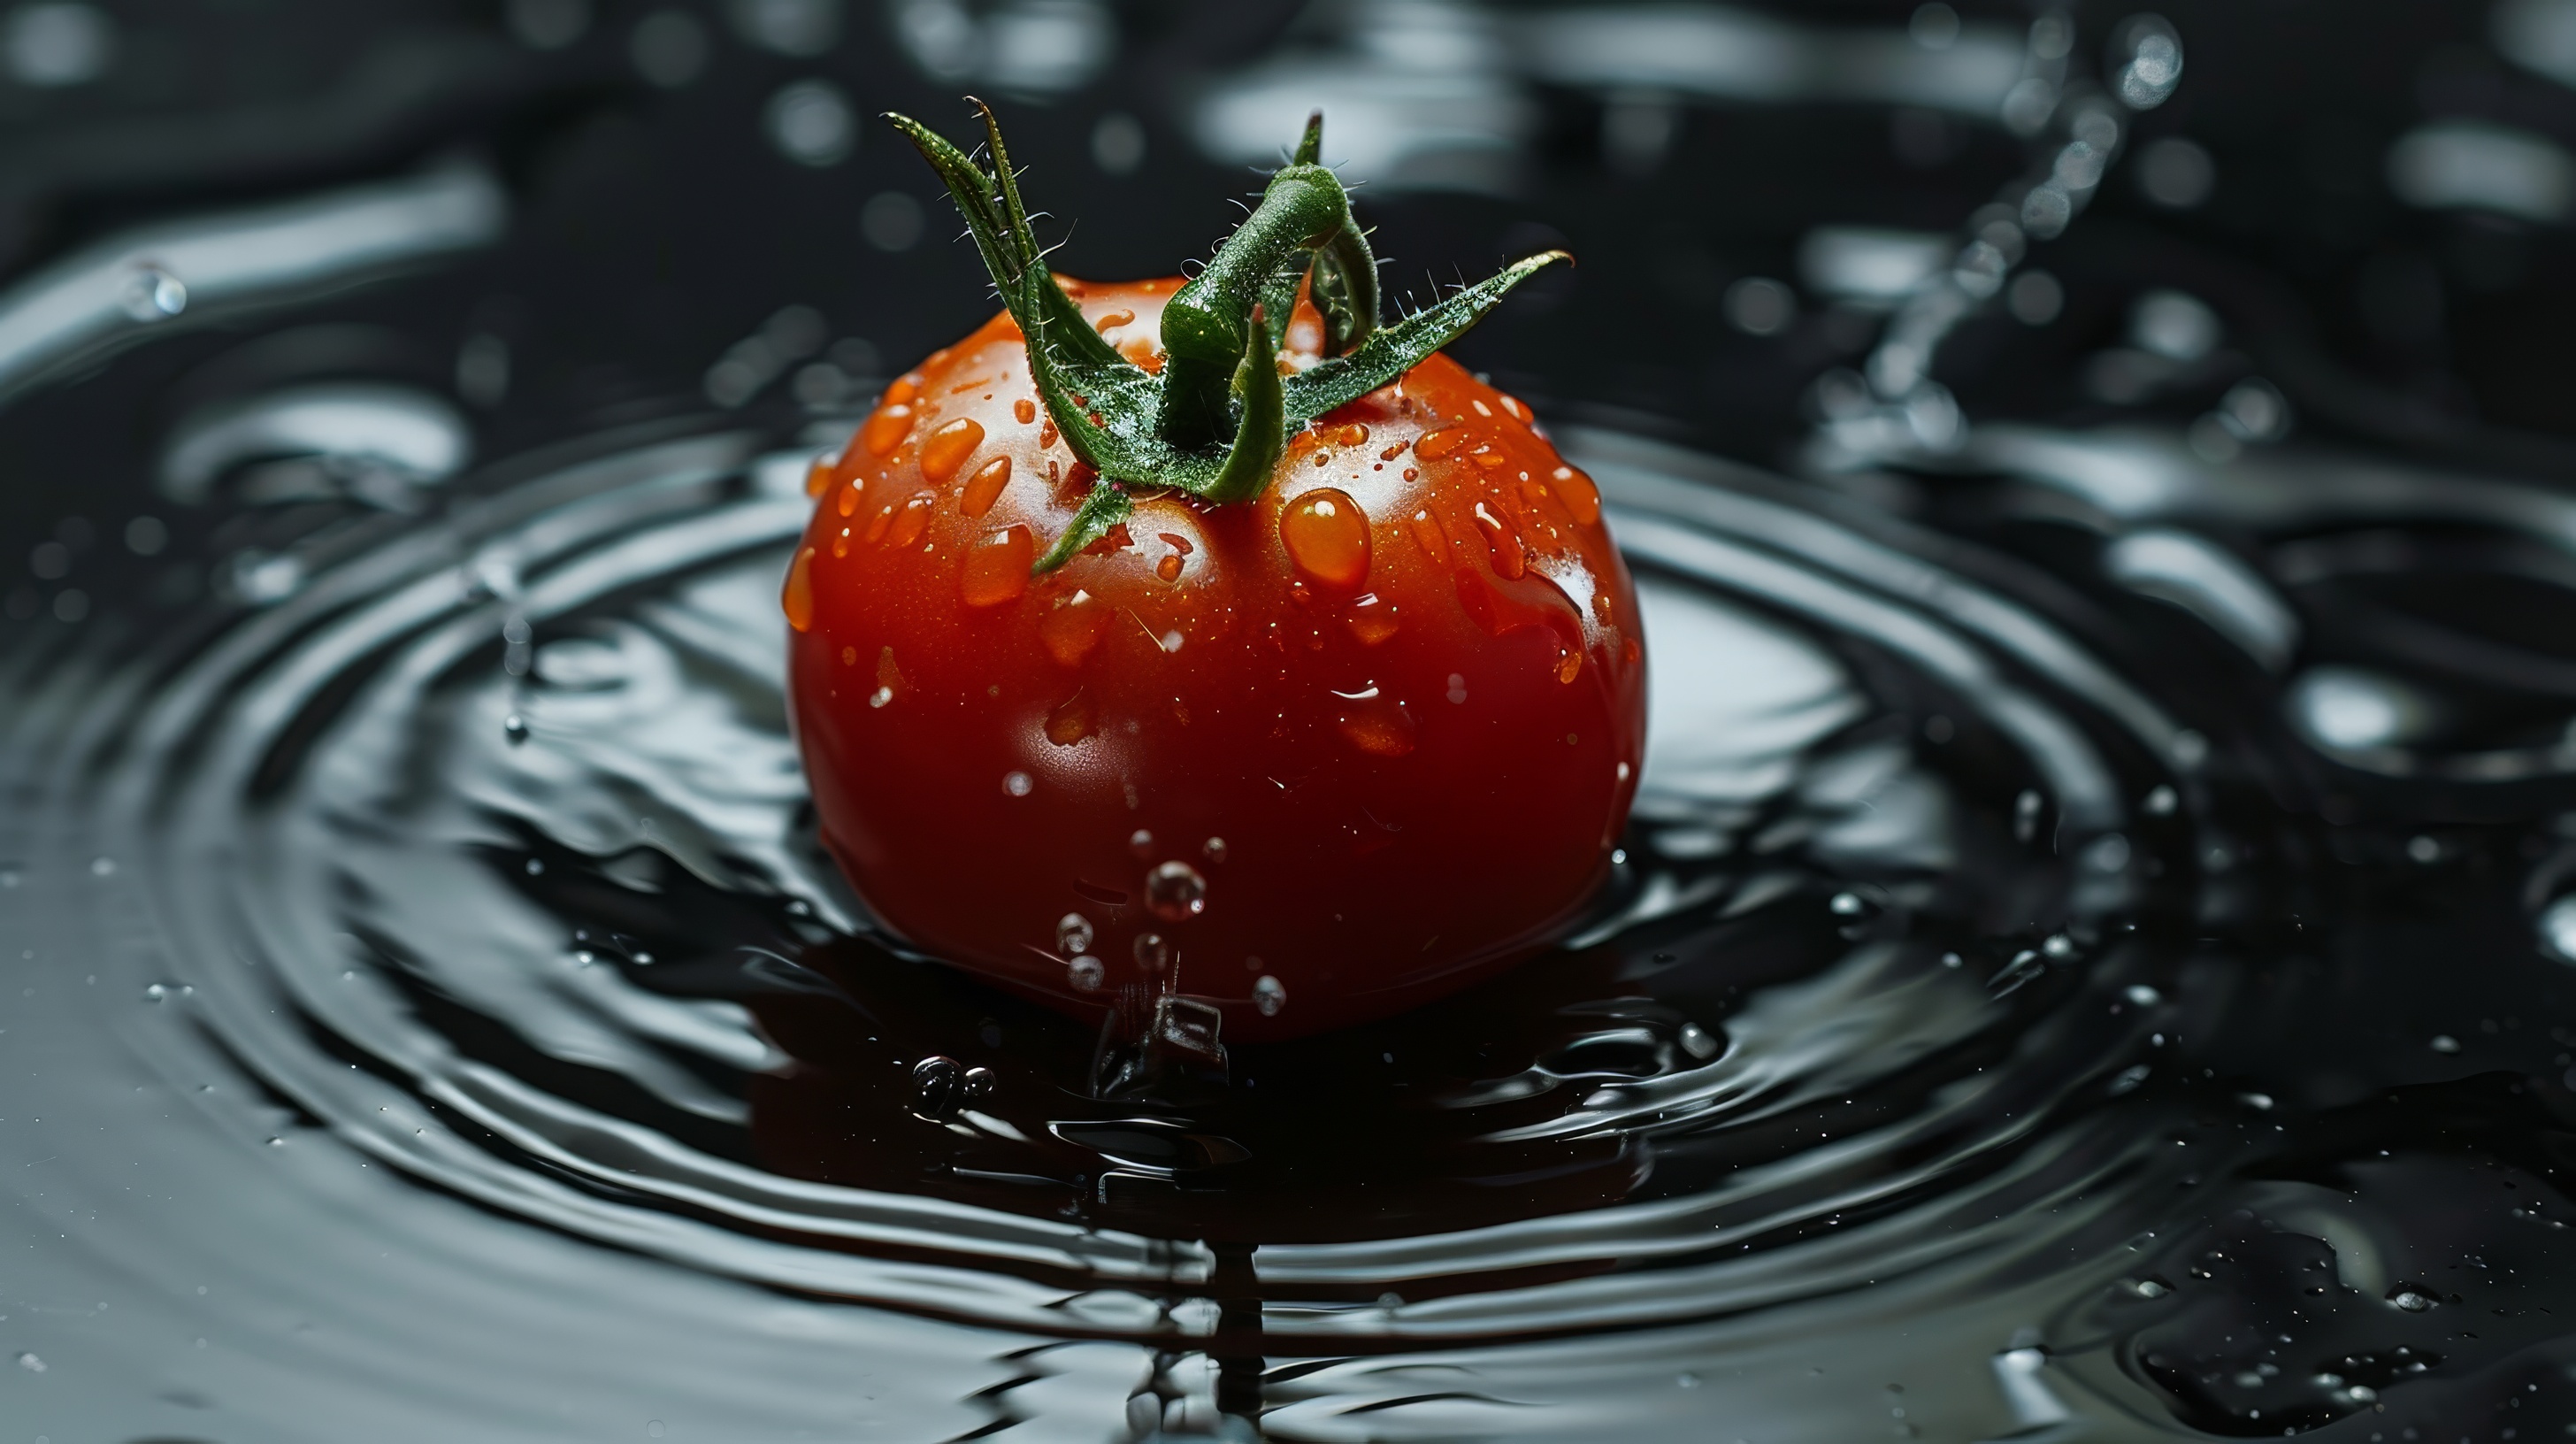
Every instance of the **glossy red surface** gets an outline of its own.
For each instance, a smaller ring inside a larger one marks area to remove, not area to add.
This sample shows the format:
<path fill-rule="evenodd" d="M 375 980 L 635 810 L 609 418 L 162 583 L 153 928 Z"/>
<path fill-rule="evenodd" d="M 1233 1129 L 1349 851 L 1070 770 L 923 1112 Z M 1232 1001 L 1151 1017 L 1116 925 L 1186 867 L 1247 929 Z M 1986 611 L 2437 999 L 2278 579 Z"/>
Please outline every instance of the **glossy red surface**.
<path fill-rule="evenodd" d="M 1141 498 L 1125 527 L 1050 575 L 1028 578 L 1028 562 L 1065 528 L 1091 479 L 1035 405 L 1019 331 L 1002 316 L 895 384 L 839 460 L 816 469 L 817 508 L 786 583 L 793 715 L 827 844 L 880 919 L 920 948 L 1077 1015 L 1097 1016 L 1120 986 L 1167 987 L 1221 1006 L 1227 1040 L 1283 1038 L 1389 1014 L 1507 967 L 1560 933 L 1600 882 L 1631 800 L 1644 740 L 1644 676 L 1637 602 L 1590 483 L 1533 430 L 1527 410 L 1440 355 L 1295 436 L 1270 489 L 1253 503 L 1216 508 L 1174 495 Z M 1167 281 L 1067 287 L 1112 341 L 1149 364 Z M 1100 986 L 1078 987 L 1063 925 L 1069 914 L 1087 922 Z M 1317 327 L 1306 311 L 1289 333 L 1290 365 L 1313 359 Z"/>

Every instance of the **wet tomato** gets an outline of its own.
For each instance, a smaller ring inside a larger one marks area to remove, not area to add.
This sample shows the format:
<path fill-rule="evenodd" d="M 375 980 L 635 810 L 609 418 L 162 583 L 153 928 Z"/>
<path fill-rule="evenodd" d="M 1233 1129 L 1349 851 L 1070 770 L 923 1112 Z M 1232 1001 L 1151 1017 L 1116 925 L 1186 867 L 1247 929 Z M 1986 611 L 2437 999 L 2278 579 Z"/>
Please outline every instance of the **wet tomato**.
<path fill-rule="evenodd" d="M 1524 958 L 1566 927 L 1601 881 L 1629 806 L 1643 745 L 1643 665 L 1637 603 L 1590 479 L 1556 455 L 1525 407 L 1436 354 L 1302 424 L 1290 421 L 1243 500 L 1105 480 L 1056 420 L 1067 404 L 1009 311 L 894 383 L 842 453 L 813 471 L 817 507 L 784 582 L 794 720 L 826 843 L 882 923 L 928 952 L 1061 1009 L 1095 1019 L 1114 998 L 1179 994 L 1216 1005 L 1228 1040 L 1284 1037 L 1393 1013 Z M 1184 283 L 1081 284 L 1051 280 L 1086 327 L 1149 377 L 1166 372 L 1165 313 Z M 1300 303 L 1270 363 L 1284 377 L 1320 365 L 1328 318 Z"/>

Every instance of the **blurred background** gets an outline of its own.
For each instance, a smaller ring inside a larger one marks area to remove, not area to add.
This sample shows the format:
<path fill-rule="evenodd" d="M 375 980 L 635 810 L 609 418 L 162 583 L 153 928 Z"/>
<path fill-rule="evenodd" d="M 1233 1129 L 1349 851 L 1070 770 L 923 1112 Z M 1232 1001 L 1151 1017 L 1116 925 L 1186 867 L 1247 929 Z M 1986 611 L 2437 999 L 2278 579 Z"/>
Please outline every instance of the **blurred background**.
<path fill-rule="evenodd" d="M 1581 265 L 1539 281 L 1458 350 L 1550 416 L 1643 431 L 1919 507 L 1903 475 L 1972 457 L 1979 426 L 2163 427 L 2213 463 L 2292 434 L 2547 476 L 2570 461 L 2566 325 L 2576 317 L 2576 3 L 2181 2 L 2150 14 L 2119 4 L 1471 4 L 1434 0 L 682 0 L 218 0 L 188 5 L 42 0 L 0 10 L 0 536 L 0 608 L 11 622 L 77 623 L 135 559 L 170 548 L 237 559 L 247 535 L 199 539 L 208 499 L 399 508 L 461 466 L 611 424 L 718 409 L 846 415 L 890 372 L 977 324 L 989 292 L 929 171 L 874 116 L 898 108 L 968 135 L 967 92 L 998 105 L 1064 271 L 1103 278 L 1171 273 L 1223 235 L 1312 106 L 1328 113 L 1326 154 L 1357 184 L 1394 296 L 1420 300 L 1528 250 L 1566 245 Z M 259 588 L 257 578 L 154 565 L 152 586 Z M 309 530 L 264 504 L 224 525 Z"/>

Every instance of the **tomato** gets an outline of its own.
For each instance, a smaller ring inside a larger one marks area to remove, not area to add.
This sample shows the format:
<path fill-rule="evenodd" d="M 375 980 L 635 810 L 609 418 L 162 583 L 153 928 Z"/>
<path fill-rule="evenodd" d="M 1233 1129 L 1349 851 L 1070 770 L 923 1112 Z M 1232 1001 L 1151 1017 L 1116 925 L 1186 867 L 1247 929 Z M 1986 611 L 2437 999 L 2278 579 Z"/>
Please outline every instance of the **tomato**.
<path fill-rule="evenodd" d="M 785 581 L 793 717 L 826 845 L 883 924 L 924 951 L 1077 1016 L 1097 1019 L 1114 998 L 1182 994 L 1219 1008 L 1227 1040 L 1283 1038 L 1395 1013 L 1523 959 L 1563 931 L 1602 880 L 1633 794 L 1645 727 L 1637 600 L 1590 480 L 1556 454 L 1525 407 L 1438 354 L 1292 430 L 1244 501 L 1104 482 L 1059 427 L 1020 322 L 1007 311 L 896 382 L 839 457 L 815 468 L 817 507 Z M 1165 372 L 1164 313 L 1185 283 L 1170 277 L 1121 285 L 1052 281 L 1089 327 L 1148 376 Z M 1285 375 L 1320 362 L 1328 318 L 1300 302 L 1274 364 Z M 1113 488 L 1119 517 L 1058 565 L 1041 564 Z"/>

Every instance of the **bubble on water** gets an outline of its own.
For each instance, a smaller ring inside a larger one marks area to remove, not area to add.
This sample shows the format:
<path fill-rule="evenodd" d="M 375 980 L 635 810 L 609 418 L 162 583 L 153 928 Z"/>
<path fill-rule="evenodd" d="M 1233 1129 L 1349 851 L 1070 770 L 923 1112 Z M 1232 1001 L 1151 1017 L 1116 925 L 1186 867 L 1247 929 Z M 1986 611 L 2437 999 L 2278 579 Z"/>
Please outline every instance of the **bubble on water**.
<path fill-rule="evenodd" d="M 990 1069 L 981 1065 L 967 1068 L 961 1081 L 962 1095 L 966 1101 L 978 1102 L 990 1099 L 998 1087 L 998 1076 Z"/>
<path fill-rule="evenodd" d="M 1288 999 L 1284 986 L 1275 976 L 1264 975 L 1254 983 L 1251 996 L 1258 1011 L 1265 1017 L 1275 1016 L 1282 1011 Z"/>
<path fill-rule="evenodd" d="M 1006 773 L 1002 781 L 1002 787 L 1006 794 L 1015 797 L 1024 797 L 1029 795 L 1033 789 L 1033 780 L 1028 773 L 1018 770 L 1013 770 Z"/>
<path fill-rule="evenodd" d="M 2387 1294 L 2387 1301 L 2402 1311 L 2417 1313 L 2428 1311 L 2435 1306 L 2436 1300 L 2424 1292 L 2409 1286 L 2400 1286 Z"/>
<path fill-rule="evenodd" d="M 1212 864 L 1222 864 L 1227 860 L 1228 848 L 1224 838 L 1212 836 L 1205 841 L 1202 850 L 1204 858 Z"/>
<path fill-rule="evenodd" d="M 967 1069 L 956 1059 L 943 1055 L 932 1055 L 917 1061 L 911 1072 L 911 1093 L 906 1106 L 915 1117 L 932 1122 L 945 1122 L 955 1117 L 965 1098 Z"/>
<path fill-rule="evenodd" d="M 1067 965 L 1067 980 L 1077 991 L 1086 992 L 1098 991 L 1105 978 L 1105 966 L 1099 958 L 1087 955 L 1079 955 L 1070 959 Z"/>
<path fill-rule="evenodd" d="M 1207 885 L 1203 876 L 1187 863 L 1173 859 L 1157 866 L 1148 874 L 1146 894 L 1148 908 L 1158 917 L 1170 922 L 1182 922 L 1198 916 L 1205 910 Z"/>
<path fill-rule="evenodd" d="M 514 746 L 525 742 L 530 734 L 529 725 L 523 717 L 513 712 L 504 718 L 503 727 L 506 739 Z"/>
<path fill-rule="evenodd" d="M 1067 913 L 1057 922 L 1056 933 L 1057 951 L 1069 956 L 1088 952 L 1096 936 L 1095 928 L 1089 919 L 1078 913 Z"/>
<path fill-rule="evenodd" d="M 1170 950 L 1168 942 L 1158 934 L 1144 932 L 1133 941 L 1132 950 L 1136 962 L 1149 973 L 1160 973 L 1169 962 Z"/>

